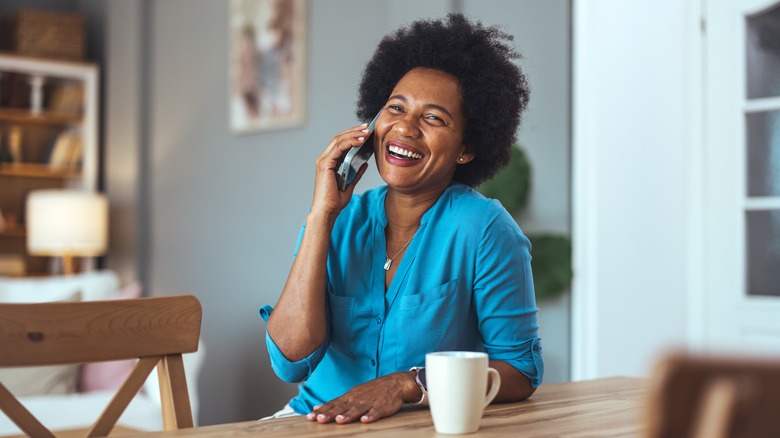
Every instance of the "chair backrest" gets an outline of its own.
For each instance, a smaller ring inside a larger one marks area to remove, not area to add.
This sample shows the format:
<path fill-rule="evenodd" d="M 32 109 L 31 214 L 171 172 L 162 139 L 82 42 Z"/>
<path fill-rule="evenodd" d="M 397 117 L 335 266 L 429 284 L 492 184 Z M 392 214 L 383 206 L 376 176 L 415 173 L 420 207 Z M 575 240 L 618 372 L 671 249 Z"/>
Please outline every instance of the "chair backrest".
<path fill-rule="evenodd" d="M 656 366 L 650 381 L 647 406 L 647 438 L 672 438 L 676 437 L 697 438 L 753 438 L 777 436 L 780 426 L 780 358 L 711 356 L 671 353 L 660 360 Z"/>
<path fill-rule="evenodd" d="M 163 423 L 166 430 L 192 427 L 193 423 L 181 353 L 197 352 L 202 316 L 201 304 L 193 295 L 105 301 L 43 303 L 27 304 L 0 304 L 0 367 L 15 367 L 72 364 L 139 358 L 135 367 L 91 429 L 87 432 L 87 436 L 107 436 L 153 369 L 157 366 L 161 393 Z M 31 436 L 49 437 L 54 435 L 31 414 L 0 381 L 0 408 L 22 431 Z"/>

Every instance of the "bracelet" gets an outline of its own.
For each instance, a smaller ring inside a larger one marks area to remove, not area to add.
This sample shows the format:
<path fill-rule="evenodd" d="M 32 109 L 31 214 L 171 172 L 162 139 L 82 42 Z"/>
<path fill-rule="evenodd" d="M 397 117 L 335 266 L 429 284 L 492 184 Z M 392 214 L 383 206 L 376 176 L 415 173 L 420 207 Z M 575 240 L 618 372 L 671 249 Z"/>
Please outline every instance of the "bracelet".
<path fill-rule="evenodd" d="M 415 382 L 420 389 L 422 393 L 420 400 L 412 404 L 418 405 L 422 404 L 426 397 L 427 393 L 427 389 L 425 379 L 425 367 L 412 367 L 409 371 L 415 371 Z"/>

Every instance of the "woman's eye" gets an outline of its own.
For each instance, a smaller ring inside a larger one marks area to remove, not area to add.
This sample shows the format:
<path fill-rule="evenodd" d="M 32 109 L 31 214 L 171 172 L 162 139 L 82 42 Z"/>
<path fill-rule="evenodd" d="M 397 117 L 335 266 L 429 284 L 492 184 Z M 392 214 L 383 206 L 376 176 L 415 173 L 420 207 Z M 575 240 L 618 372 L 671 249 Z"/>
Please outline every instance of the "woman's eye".
<path fill-rule="evenodd" d="M 425 117 L 429 122 L 440 125 L 444 124 L 444 120 L 440 117 L 432 114 L 430 114 Z"/>
<path fill-rule="evenodd" d="M 400 105 L 390 104 L 387 108 L 393 111 L 398 112 L 403 112 L 403 108 Z"/>

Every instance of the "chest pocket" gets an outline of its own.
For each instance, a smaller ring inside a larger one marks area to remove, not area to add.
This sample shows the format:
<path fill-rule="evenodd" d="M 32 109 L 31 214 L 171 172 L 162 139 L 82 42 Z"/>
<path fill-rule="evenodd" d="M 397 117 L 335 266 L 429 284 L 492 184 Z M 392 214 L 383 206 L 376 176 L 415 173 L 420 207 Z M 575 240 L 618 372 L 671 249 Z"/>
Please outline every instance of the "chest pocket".
<path fill-rule="evenodd" d="M 350 333 L 353 317 L 353 313 L 355 305 L 355 297 L 341 296 L 328 292 L 329 303 L 330 307 L 330 323 L 331 337 L 330 346 L 347 354 L 351 355 L 350 347 L 355 341 Z"/>
<path fill-rule="evenodd" d="M 458 340 L 465 321 L 469 298 L 458 294 L 459 279 L 454 279 L 433 289 L 410 295 L 406 295 L 398 298 L 398 311 L 394 333 L 399 343 L 396 356 L 396 369 L 408 369 L 414 366 L 424 365 L 425 354 L 429 352 L 451 350 L 457 349 L 459 345 Z"/>

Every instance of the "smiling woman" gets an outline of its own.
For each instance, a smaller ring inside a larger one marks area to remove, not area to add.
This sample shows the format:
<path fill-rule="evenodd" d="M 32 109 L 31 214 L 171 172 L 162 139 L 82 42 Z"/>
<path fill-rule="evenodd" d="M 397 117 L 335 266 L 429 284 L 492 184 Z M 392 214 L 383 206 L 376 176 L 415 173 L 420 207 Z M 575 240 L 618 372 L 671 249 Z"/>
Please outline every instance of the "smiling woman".
<path fill-rule="evenodd" d="M 509 45 L 512 37 L 494 27 L 486 27 L 455 13 L 440 21 L 417 21 L 384 38 L 364 70 L 357 113 L 365 121 L 381 110 L 371 138 L 366 124 L 350 128 L 335 135 L 316 162 L 314 199 L 300 236 L 292 268 L 276 307 L 265 306 L 259 311 L 268 324 L 266 339 L 274 371 L 285 381 L 304 382 L 283 415 L 291 410 L 319 423 L 371 422 L 396 413 L 404 403 L 425 403 L 424 357 L 428 352 L 460 350 L 486 352 L 503 382 L 495 401 L 514 401 L 529 397 L 542 380 L 543 368 L 531 271 L 529 241 L 499 202 L 482 196 L 472 187 L 492 176 L 509 161 L 510 149 L 529 95 L 525 77 L 512 61 L 519 56 Z M 335 172 L 348 149 L 372 141 L 377 168 L 386 185 L 353 197 L 353 190 L 365 169 L 341 192 Z"/>

